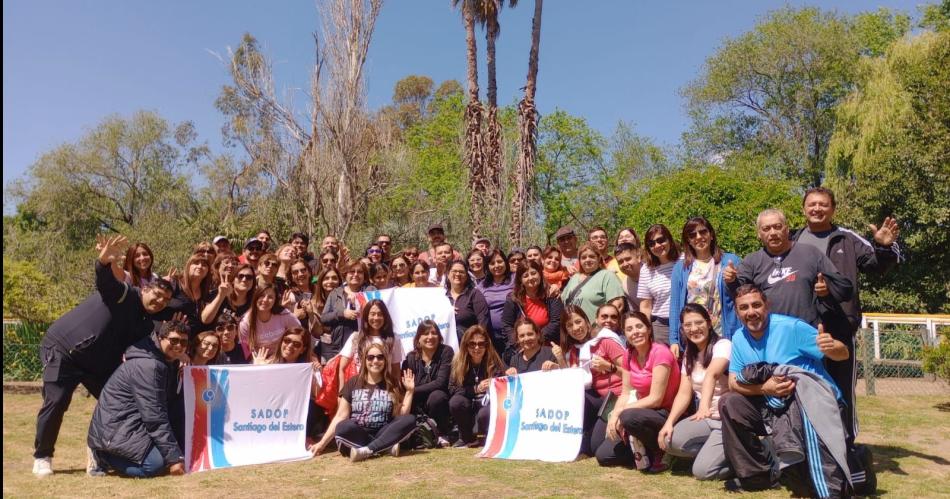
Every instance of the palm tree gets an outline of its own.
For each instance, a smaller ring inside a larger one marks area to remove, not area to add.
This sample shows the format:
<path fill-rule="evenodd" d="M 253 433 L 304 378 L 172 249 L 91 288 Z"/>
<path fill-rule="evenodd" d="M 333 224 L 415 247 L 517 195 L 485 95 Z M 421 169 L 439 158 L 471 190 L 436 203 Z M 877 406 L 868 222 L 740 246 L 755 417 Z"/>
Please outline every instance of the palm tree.
<path fill-rule="evenodd" d="M 487 129 L 483 143 L 485 155 L 485 173 L 486 193 L 491 205 L 496 205 L 501 203 L 500 177 L 502 166 L 502 130 L 498 120 L 496 66 L 495 50 L 496 40 L 500 34 L 499 14 L 505 4 L 505 0 L 477 0 L 476 19 L 486 30 L 486 58 L 488 78 L 487 87 L 488 108 L 486 117 L 487 123 Z M 517 0 L 508 0 L 508 4 L 513 8 L 517 5 Z M 498 217 L 492 217 L 493 225 L 498 221 Z"/>
<path fill-rule="evenodd" d="M 523 224 L 526 208 L 529 203 L 531 182 L 534 172 L 534 162 L 536 154 L 537 128 L 537 121 L 538 117 L 534 101 L 536 91 L 542 8 L 543 0 L 535 0 L 535 6 L 532 24 L 532 41 L 529 57 L 529 64 L 524 97 L 519 104 L 518 108 L 519 114 L 520 142 L 518 163 L 516 173 L 516 188 L 512 205 L 512 219 L 509 234 L 511 246 L 521 246 L 523 231 Z"/>
<path fill-rule="evenodd" d="M 469 185 L 471 192 L 470 209 L 470 219 L 473 237 L 480 235 L 481 227 L 481 214 L 483 195 L 485 188 L 484 156 L 481 129 L 482 112 L 479 94 L 477 71 L 477 49 L 475 35 L 476 9 L 475 0 L 452 0 L 452 4 L 455 9 L 461 4 L 462 15 L 466 31 L 467 53 L 468 103 L 466 108 L 465 155 L 469 168 Z"/>

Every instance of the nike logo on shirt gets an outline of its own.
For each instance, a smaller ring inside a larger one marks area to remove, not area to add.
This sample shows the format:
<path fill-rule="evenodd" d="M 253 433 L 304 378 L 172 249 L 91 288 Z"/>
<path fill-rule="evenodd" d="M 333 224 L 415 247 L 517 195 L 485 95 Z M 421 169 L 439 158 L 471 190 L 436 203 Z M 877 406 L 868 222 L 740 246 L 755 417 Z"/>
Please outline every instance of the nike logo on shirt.
<path fill-rule="evenodd" d="M 783 267 L 775 269 L 769 276 L 767 280 L 768 284 L 771 285 L 784 280 L 794 281 L 794 275 L 798 272 L 788 268 Z"/>

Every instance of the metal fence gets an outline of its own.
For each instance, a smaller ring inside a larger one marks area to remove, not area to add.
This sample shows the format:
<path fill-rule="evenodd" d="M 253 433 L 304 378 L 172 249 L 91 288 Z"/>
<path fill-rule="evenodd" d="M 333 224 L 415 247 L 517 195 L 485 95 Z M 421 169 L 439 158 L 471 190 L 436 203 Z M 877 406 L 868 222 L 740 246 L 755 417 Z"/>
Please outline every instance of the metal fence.
<path fill-rule="evenodd" d="M 42 364 L 40 360 L 38 351 L 41 338 L 47 327 L 46 324 L 25 323 L 18 320 L 4 318 L 3 323 L 3 381 L 31 381 L 40 380 L 42 373 Z"/>

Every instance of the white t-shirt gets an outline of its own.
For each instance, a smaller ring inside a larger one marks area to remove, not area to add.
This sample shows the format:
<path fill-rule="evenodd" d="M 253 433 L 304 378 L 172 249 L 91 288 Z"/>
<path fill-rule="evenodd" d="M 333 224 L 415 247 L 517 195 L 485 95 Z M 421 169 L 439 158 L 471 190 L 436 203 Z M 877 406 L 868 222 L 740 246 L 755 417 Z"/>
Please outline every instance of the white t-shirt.
<path fill-rule="evenodd" d="M 719 378 L 716 383 L 710 407 L 712 419 L 720 419 L 718 408 L 718 402 L 721 395 L 729 390 L 728 385 L 728 375 L 724 372 Z M 703 383 L 705 378 L 706 370 L 699 361 L 693 363 L 692 373 L 690 376 L 694 393 L 697 398 L 701 397 Z M 712 359 L 721 358 L 728 360 L 731 358 L 731 351 L 732 345 L 730 339 L 720 338 L 713 346 Z M 687 371 L 684 363 L 681 369 L 681 374 L 685 376 Z"/>
<path fill-rule="evenodd" d="M 350 335 L 345 342 L 340 352 L 341 356 L 351 360 L 357 357 L 354 351 L 354 344 L 359 332 L 355 332 Z M 398 338 L 394 338 L 390 355 L 390 363 L 401 364 L 405 357 L 401 342 Z M 371 341 L 376 344 L 383 345 L 383 339 L 378 336 L 370 336 Z M 359 371 L 359 363 L 357 363 L 357 371 Z"/>
<path fill-rule="evenodd" d="M 669 318 L 669 309 L 671 289 L 671 276 L 675 262 L 669 262 L 655 267 L 648 267 L 645 263 L 641 267 L 637 289 L 637 298 L 642 300 L 647 299 L 652 300 L 652 308 L 651 312 L 652 318 L 660 317 L 665 318 Z"/>

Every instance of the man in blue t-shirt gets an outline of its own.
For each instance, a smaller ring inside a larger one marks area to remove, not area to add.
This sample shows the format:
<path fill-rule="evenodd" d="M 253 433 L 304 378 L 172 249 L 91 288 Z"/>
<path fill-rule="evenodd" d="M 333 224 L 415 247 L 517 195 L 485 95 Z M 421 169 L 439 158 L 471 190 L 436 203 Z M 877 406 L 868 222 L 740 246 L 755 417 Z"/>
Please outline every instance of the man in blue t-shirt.
<path fill-rule="evenodd" d="M 766 397 L 788 397 L 795 389 L 795 382 L 783 376 L 774 376 L 759 385 L 740 384 L 736 378 L 746 365 L 762 362 L 790 365 L 815 373 L 830 384 L 840 402 L 841 393 L 823 366 L 824 357 L 838 361 L 847 359 L 849 355 L 847 347 L 823 330 L 821 324 L 817 330 L 802 320 L 769 312 L 769 304 L 762 290 L 752 284 L 746 284 L 736 289 L 735 308 L 743 327 L 734 333 L 729 373 L 730 392 L 723 395 L 719 402 L 722 421 L 725 453 L 738 479 L 727 483 L 727 488 L 738 490 L 758 490 L 775 487 L 777 477 L 772 476 L 769 457 L 759 437 L 767 435 L 761 410 L 766 404 Z"/>

